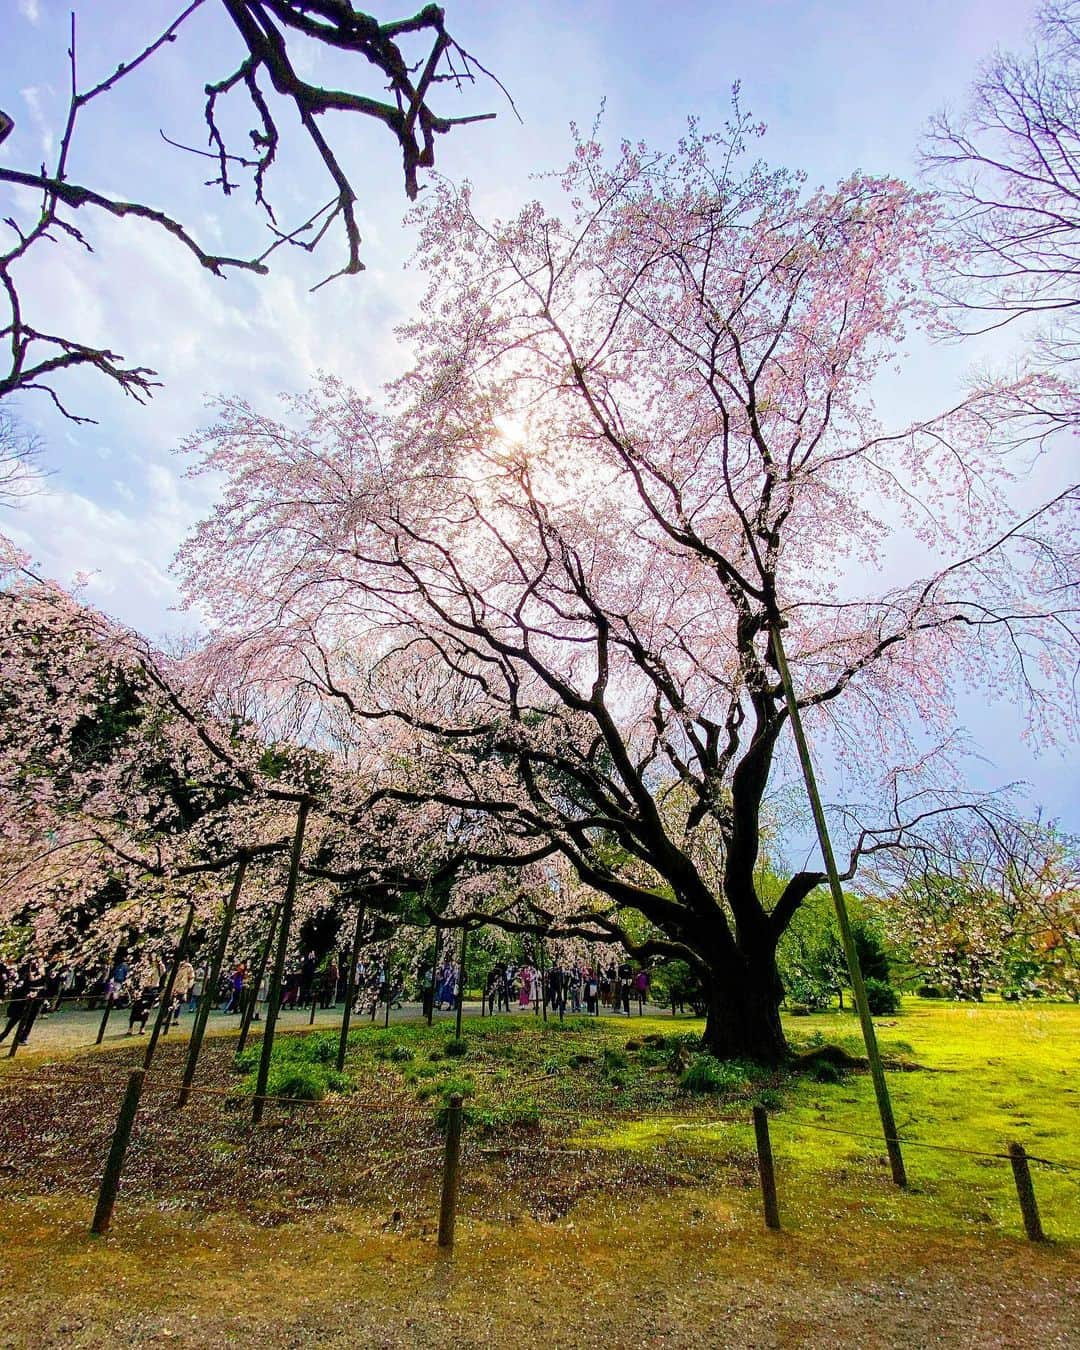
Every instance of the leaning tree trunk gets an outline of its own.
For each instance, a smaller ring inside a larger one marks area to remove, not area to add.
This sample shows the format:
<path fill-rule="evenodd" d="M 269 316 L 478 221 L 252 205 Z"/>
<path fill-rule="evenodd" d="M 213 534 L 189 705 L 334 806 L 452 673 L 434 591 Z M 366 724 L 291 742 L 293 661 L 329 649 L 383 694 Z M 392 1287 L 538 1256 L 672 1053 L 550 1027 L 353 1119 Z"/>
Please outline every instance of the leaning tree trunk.
<path fill-rule="evenodd" d="M 789 1054 L 780 1019 L 780 1006 L 784 993 L 773 950 L 748 955 L 742 954 L 717 964 L 706 984 L 707 1013 L 703 1044 L 705 1049 L 718 1057 L 729 1059 L 739 1058 L 774 1064 L 783 1061 Z"/>

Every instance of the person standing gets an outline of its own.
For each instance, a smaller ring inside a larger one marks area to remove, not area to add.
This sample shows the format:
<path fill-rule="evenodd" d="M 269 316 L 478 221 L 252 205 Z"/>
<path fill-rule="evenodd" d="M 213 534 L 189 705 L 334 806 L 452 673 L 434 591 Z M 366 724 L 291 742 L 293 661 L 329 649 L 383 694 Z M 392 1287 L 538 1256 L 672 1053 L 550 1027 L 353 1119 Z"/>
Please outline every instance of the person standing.
<path fill-rule="evenodd" d="M 301 975 L 299 993 L 299 1005 L 306 1007 L 311 999 L 317 963 L 313 952 L 309 951 L 303 959 L 301 966 Z"/>
<path fill-rule="evenodd" d="M 240 1014 L 243 1009 L 243 995 L 246 977 L 246 967 L 241 961 L 235 967 L 230 980 L 230 995 L 229 1000 L 224 1010 L 226 1014 L 235 1013 Z"/>
<path fill-rule="evenodd" d="M 15 1031 L 16 1037 L 21 1041 L 18 1030 L 27 1010 L 31 988 L 29 967 L 24 965 L 21 969 L 11 989 L 7 1011 L 7 1023 L 0 1035 L 0 1042 L 4 1041 L 11 1032 Z"/>
<path fill-rule="evenodd" d="M 184 959 L 178 967 L 174 983 L 172 1006 L 170 1010 L 170 1025 L 174 1026 L 178 1023 L 179 1016 L 184 1004 L 188 1003 L 191 999 L 196 977 L 194 968 L 190 960 Z"/>
<path fill-rule="evenodd" d="M 331 956 L 323 973 L 322 1009 L 330 1009 L 336 1005 L 338 978 L 338 966 L 335 958 Z"/>

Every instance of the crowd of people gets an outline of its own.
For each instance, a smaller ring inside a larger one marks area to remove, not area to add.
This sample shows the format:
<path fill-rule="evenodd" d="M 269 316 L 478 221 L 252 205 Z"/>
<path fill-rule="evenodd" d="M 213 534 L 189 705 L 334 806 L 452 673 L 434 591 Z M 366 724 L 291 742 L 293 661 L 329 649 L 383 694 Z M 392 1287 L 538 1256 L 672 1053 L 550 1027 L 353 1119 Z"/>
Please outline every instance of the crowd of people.
<path fill-rule="evenodd" d="M 544 971 L 532 965 L 497 965 L 490 970 L 483 992 L 482 1002 L 490 1012 L 510 1011 L 515 1002 L 519 1010 L 544 1006 L 558 1014 L 566 1013 L 598 1015 L 602 1006 L 614 1012 L 630 1015 L 632 1002 L 642 1006 L 648 997 L 650 978 L 647 968 L 635 972 L 630 965 L 612 963 L 607 967 L 582 965 L 565 968 L 557 964 Z"/>
<path fill-rule="evenodd" d="M 80 992 L 87 982 L 46 968 L 40 960 L 26 960 L 18 969 L 0 964 L 0 997 L 8 1000 L 6 1024 L 0 1032 L 0 1043 L 13 1034 L 20 1045 L 27 1041 L 36 1018 L 55 1010 L 65 996 L 85 998 L 90 1007 L 101 1004 L 128 1010 L 127 1035 L 144 1034 L 152 1011 L 159 1009 L 168 984 L 170 953 L 150 951 L 131 963 L 122 954 L 110 965 L 107 977 L 94 983 L 91 994 Z M 472 987 L 480 989 L 483 1013 L 546 1008 L 557 1015 L 567 1012 L 598 1015 L 602 1007 L 629 1015 L 633 1004 L 643 1005 L 649 995 L 649 971 L 612 963 L 606 967 L 587 964 L 541 968 L 533 964 L 498 963 Z M 332 1009 L 348 997 L 348 954 L 331 954 L 321 962 L 310 950 L 287 971 L 282 986 L 282 1009 Z M 374 1017 L 378 1006 L 400 1007 L 407 996 L 406 969 L 387 960 L 364 958 L 357 963 L 353 985 L 353 1011 Z M 223 973 L 212 1004 L 226 1015 L 259 1017 L 259 1007 L 268 997 L 268 974 L 242 958 Z M 453 1010 L 462 994 L 462 967 L 451 960 L 432 968 L 430 964 L 418 973 L 415 991 L 425 1010 Z M 194 1012 L 209 977 L 207 967 L 183 958 L 177 968 L 163 1026 L 166 1031 L 186 1012 Z"/>

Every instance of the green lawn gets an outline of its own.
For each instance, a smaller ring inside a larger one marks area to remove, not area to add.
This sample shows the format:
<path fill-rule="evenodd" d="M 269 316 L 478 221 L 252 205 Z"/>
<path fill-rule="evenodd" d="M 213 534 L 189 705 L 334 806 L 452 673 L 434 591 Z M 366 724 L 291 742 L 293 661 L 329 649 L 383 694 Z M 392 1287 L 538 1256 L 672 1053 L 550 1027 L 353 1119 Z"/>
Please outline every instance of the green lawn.
<path fill-rule="evenodd" d="M 1007 1004 L 961 1005 L 910 998 L 901 1014 L 877 1023 L 910 1178 L 907 1194 L 890 1185 L 869 1074 L 858 1071 L 831 1081 L 733 1068 L 717 1094 L 687 1094 L 679 1083 L 699 1022 L 663 1017 L 542 1022 L 529 1016 L 466 1021 L 460 1058 L 445 1053 L 450 1030 L 419 1025 L 362 1029 L 352 1039 L 347 1077 L 360 1088 L 379 1083 L 438 1113 L 454 1091 L 465 1094 L 467 1129 L 488 1139 L 527 1129 L 566 1136 L 572 1146 L 613 1151 L 662 1151 L 745 1166 L 753 1146 L 748 1113 L 755 1100 L 769 1105 L 786 1226 L 833 1223 L 854 1205 L 887 1222 L 947 1230 L 1022 1232 L 1011 1169 L 1001 1154 L 1016 1140 L 1034 1157 L 1033 1175 L 1046 1233 L 1058 1239 L 1080 1240 L 1080 1009 L 1070 1005 Z M 857 1021 L 849 1012 L 788 1019 L 788 1037 L 798 1050 L 833 1043 L 860 1057 L 863 1050 Z M 313 1048 L 327 1058 L 334 1039 L 284 1041 L 282 1082 L 292 1082 L 291 1055 L 310 1063 Z"/>
<path fill-rule="evenodd" d="M 602 1331 L 611 1344 L 945 1347 L 1068 1346 L 1075 1331 L 1080 1172 L 1033 1169 L 1049 1245 L 1024 1242 L 1007 1161 L 907 1146 L 910 1189 L 901 1194 L 889 1182 L 868 1075 L 858 1071 L 833 1082 L 736 1066 L 723 1071 L 720 1091 L 695 1095 L 680 1087 L 701 1023 L 668 1016 L 552 1022 L 521 1016 L 467 1020 L 458 1054 L 448 1024 L 363 1027 L 351 1035 L 345 1077 L 334 1074 L 334 1035 L 283 1035 L 275 1056 L 275 1087 L 330 1092 L 316 1107 L 272 1105 L 258 1130 L 248 1124 L 251 1061 L 235 1068 L 228 1036 L 209 1042 L 198 1082 L 211 1090 L 177 1113 L 174 1094 L 184 1047 L 165 1046 L 144 1097 L 112 1232 L 104 1241 L 87 1235 L 94 1194 L 127 1068 L 142 1047 L 0 1067 L 0 1321 L 12 1346 L 205 1343 L 425 1346 L 508 1345 L 524 1327 L 557 1345 Z M 967 1007 L 909 1000 L 900 1016 L 878 1023 L 903 1136 L 995 1154 L 1018 1138 L 1034 1155 L 1079 1164 L 1080 1008 L 1032 1004 Z M 437 1121 L 450 1092 L 463 1091 L 468 1106 L 457 1244 L 452 1263 L 440 1260 L 434 1240 L 442 1146 Z M 770 1106 L 783 1231 L 763 1227 L 749 1115 L 755 1100 Z M 789 1036 L 799 1049 L 824 1041 L 860 1051 L 855 1018 L 834 1014 L 790 1019 Z"/>
<path fill-rule="evenodd" d="M 905 1154 L 910 1187 L 905 1195 L 890 1185 L 870 1076 L 855 1073 L 834 1084 L 805 1077 L 786 1083 L 769 1100 L 785 1227 L 833 1221 L 853 1204 L 889 1222 L 945 1229 L 991 1227 L 1014 1235 L 1023 1233 L 1009 1162 L 973 1154 L 1002 1154 L 1012 1140 L 1020 1142 L 1030 1154 L 1065 1166 L 1031 1165 L 1046 1234 L 1059 1239 L 1080 1240 L 1080 1008 L 1071 1005 L 1005 1004 L 964 1005 L 907 998 L 901 1015 L 877 1021 L 880 1045 L 889 1065 L 888 1079 Z M 666 1115 L 582 1131 L 582 1139 L 606 1147 L 666 1147 L 673 1139 L 736 1156 L 752 1148 L 752 1134 L 745 1124 L 708 1123 L 704 1112 L 697 1123 Z M 787 1018 L 786 1030 L 796 1050 L 837 1043 L 856 1056 L 863 1050 L 858 1024 L 850 1013 Z M 731 1116 L 734 1104 L 718 1101 L 715 1115 Z"/>

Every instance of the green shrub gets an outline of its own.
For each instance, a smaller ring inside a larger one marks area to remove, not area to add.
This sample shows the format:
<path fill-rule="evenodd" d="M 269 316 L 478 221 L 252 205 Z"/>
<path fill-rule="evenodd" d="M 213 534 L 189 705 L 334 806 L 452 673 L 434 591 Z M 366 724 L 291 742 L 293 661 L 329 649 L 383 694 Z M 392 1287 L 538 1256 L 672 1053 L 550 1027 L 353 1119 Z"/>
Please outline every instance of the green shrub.
<path fill-rule="evenodd" d="M 900 1008 L 900 993 L 887 981 L 871 977 L 865 980 L 867 1000 L 871 1014 L 875 1016 L 885 1016 L 892 1015 L 898 1012 Z"/>
<path fill-rule="evenodd" d="M 317 1064 L 331 1064 L 336 1062 L 339 1041 L 337 1036 L 328 1036 L 324 1034 L 319 1035 L 294 1037 L 290 1038 L 297 1047 L 301 1056 Z"/>
<path fill-rule="evenodd" d="M 389 1060 L 400 1063 L 413 1061 L 414 1057 L 414 1052 L 407 1047 L 402 1045 L 395 1045 L 388 1055 Z"/>
<path fill-rule="evenodd" d="M 669 1036 L 665 1041 L 665 1051 L 668 1070 L 674 1074 L 681 1074 L 686 1068 L 693 1056 L 700 1051 L 701 1037 L 692 1033 L 682 1033 Z"/>
<path fill-rule="evenodd" d="M 268 1078 L 267 1091 L 270 1096 L 292 1098 L 308 1101 L 322 1101 L 327 1095 L 327 1078 L 315 1068 L 292 1063 L 273 1067 Z"/>
<path fill-rule="evenodd" d="M 605 1048 L 602 1053 L 601 1060 L 601 1071 L 609 1077 L 629 1067 L 629 1059 L 624 1051 L 612 1048 Z"/>
<path fill-rule="evenodd" d="M 748 1083 L 748 1076 L 744 1067 L 736 1062 L 721 1061 L 709 1054 L 699 1053 L 693 1056 L 680 1077 L 680 1089 L 685 1092 L 704 1093 L 732 1092 L 746 1087 Z"/>
<path fill-rule="evenodd" d="M 468 1042 L 463 1038 L 454 1037 L 446 1043 L 444 1049 L 446 1056 L 453 1058 L 457 1058 L 464 1057 L 468 1052 Z"/>

